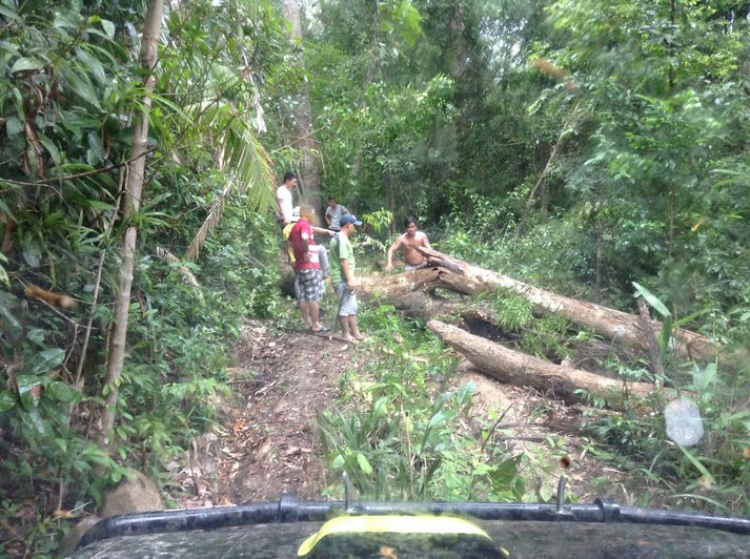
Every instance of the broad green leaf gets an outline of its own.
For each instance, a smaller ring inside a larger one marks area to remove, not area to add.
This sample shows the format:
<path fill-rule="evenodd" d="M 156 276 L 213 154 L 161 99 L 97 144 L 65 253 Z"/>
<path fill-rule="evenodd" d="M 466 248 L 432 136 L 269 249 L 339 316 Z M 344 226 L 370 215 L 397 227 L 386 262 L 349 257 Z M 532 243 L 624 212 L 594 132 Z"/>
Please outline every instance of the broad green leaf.
<path fill-rule="evenodd" d="M 45 336 L 47 331 L 43 329 L 34 328 L 29 331 L 26 338 L 35 343 L 40 345 L 44 343 Z"/>
<path fill-rule="evenodd" d="M 17 13 L 13 8 L 14 7 L 11 3 L 11 7 L 7 6 L 0 5 L 0 15 L 6 18 L 10 21 L 21 21 Z"/>
<path fill-rule="evenodd" d="M 14 408 L 17 404 L 17 399 L 15 395 L 11 392 L 7 390 L 2 390 L 0 393 L 0 413 L 6 412 Z"/>
<path fill-rule="evenodd" d="M 32 268 L 38 268 L 41 264 L 41 255 L 39 247 L 35 244 L 31 244 L 23 248 L 22 256 L 25 262 Z"/>
<path fill-rule="evenodd" d="M 69 88 L 87 102 L 99 109 L 101 109 L 96 91 L 91 83 L 85 75 L 80 75 L 66 65 L 61 68 L 61 73 L 64 79 L 65 87 Z"/>
<path fill-rule="evenodd" d="M 60 165 L 62 160 L 60 152 L 54 142 L 49 138 L 40 132 L 37 136 L 40 142 L 45 148 L 48 152 L 52 158 L 56 166 Z"/>
<path fill-rule="evenodd" d="M 342 454 L 338 454 L 331 464 L 334 469 L 338 469 L 342 468 L 345 462 L 345 458 Z"/>
<path fill-rule="evenodd" d="M 432 428 L 440 424 L 446 419 L 447 415 L 445 412 L 441 411 L 432 416 L 428 424 L 428 429 Z"/>
<path fill-rule="evenodd" d="M 64 29 L 69 29 L 73 31 L 77 30 L 80 21 L 74 16 L 74 12 L 65 10 L 61 10 L 56 13 L 53 26 L 64 34 L 67 34 Z"/>
<path fill-rule="evenodd" d="M 29 411 L 38 405 L 43 391 L 41 382 L 37 376 L 29 375 L 18 375 L 16 378 L 18 389 L 18 393 L 21 403 L 26 411 Z"/>
<path fill-rule="evenodd" d="M 111 21 L 105 20 L 101 20 L 101 24 L 107 37 L 110 39 L 114 39 L 115 31 L 115 25 Z"/>
<path fill-rule="evenodd" d="M 23 419 L 34 427 L 38 433 L 42 434 L 46 431 L 45 427 L 45 423 L 42 418 L 40 414 L 38 409 L 34 407 L 34 408 L 29 409 L 24 413 L 22 415 Z"/>
<path fill-rule="evenodd" d="M 23 121 L 15 117 L 8 117 L 6 121 L 6 131 L 9 138 L 24 132 L 24 126 Z"/>
<path fill-rule="evenodd" d="M 714 381 L 717 374 L 717 368 L 715 363 L 709 363 L 706 367 L 702 369 L 696 365 L 693 372 L 693 385 L 699 393 L 705 392 Z"/>
<path fill-rule="evenodd" d="M 636 289 L 636 293 L 644 298 L 648 304 L 664 317 L 671 316 L 670 312 L 667 308 L 656 296 L 643 286 L 636 282 L 632 282 Z"/>
<path fill-rule="evenodd" d="M 364 454 L 358 452 L 357 457 L 357 461 L 359 465 L 362 470 L 366 475 L 370 475 L 372 472 L 372 467 Z"/>
<path fill-rule="evenodd" d="M 69 403 L 77 399 L 79 393 L 72 388 L 67 383 L 60 381 L 50 381 L 45 384 L 45 395 L 50 398 L 58 402 Z"/>
<path fill-rule="evenodd" d="M 59 366 L 64 360 L 66 353 L 63 349 L 57 348 L 52 348 L 36 354 L 24 364 L 24 372 L 29 375 L 37 375 L 47 373 Z"/>
<path fill-rule="evenodd" d="M 18 59 L 14 64 L 10 72 L 11 74 L 23 71 L 31 71 L 40 70 L 44 67 L 44 63 L 34 58 L 24 57 Z"/>
<path fill-rule="evenodd" d="M 552 499 L 553 491 L 549 483 L 543 483 L 539 489 L 539 495 L 543 503 L 544 502 L 548 502 Z"/>
<path fill-rule="evenodd" d="M 76 50 L 76 56 L 78 59 L 92 76 L 99 82 L 103 84 L 107 84 L 107 76 L 103 65 L 99 60 L 84 49 L 81 48 Z"/>

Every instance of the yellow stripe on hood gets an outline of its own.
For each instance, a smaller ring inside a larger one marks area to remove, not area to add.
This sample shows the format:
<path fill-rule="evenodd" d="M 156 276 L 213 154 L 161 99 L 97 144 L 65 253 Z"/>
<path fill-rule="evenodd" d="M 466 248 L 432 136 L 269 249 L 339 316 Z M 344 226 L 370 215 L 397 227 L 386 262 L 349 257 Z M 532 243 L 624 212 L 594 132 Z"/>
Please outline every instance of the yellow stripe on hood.
<path fill-rule="evenodd" d="M 303 556 L 309 553 L 320 540 L 329 535 L 351 533 L 387 533 L 430 534 L 459 534 L 480 536 L 491 539 L 481 528 L 461 518 L 438 516 L 411 516 L 386 515 L 382 516 L 344 516 L 333 519 L 325 523 L 318 532 L 303 542 L 298 551 L 298 556 Z"/>

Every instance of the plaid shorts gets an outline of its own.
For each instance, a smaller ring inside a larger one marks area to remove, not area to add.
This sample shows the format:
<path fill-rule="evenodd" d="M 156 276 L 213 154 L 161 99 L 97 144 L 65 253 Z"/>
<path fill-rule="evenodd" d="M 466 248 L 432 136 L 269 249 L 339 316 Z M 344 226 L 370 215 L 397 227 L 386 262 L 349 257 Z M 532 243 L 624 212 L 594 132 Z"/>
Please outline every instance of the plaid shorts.
<path fill-rule="evenodd" d="M 296 272 L 296 284 L 298 300 L 303 301 L 317 302 L 321 300 L 323 293 L 323 285 L 321 269 L 307 269 L 305 270 L 300 270 Z"/>

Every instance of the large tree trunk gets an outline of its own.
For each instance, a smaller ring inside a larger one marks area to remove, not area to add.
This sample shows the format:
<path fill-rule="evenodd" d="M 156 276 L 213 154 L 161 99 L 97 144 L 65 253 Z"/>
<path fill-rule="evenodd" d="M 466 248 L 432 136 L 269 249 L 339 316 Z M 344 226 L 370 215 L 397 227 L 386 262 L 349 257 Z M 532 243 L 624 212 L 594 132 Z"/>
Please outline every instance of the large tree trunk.
<path fill-rule="evenodd" d="M 461 293 L 470 294 L 498 289 L 506 289 L 527 298 L 541 310 L 566 317 L 571 322 L 588 328 L 612 341 L 647 352 L 649 335 L 643 332 L 639 316 L 545 291 L 512 279 L 499 273 L 473 266 L 433 250 L 421 248 L 419 250 L 432 261 L 451 268 L 440 268 L 436 280 L 431 280 L 432 287 L 444 287 Z M 700 360 L 713 360 L 717 356 L 719 348 L 705 337 L 685 329 L 675 329 L 672 333 L 676 343 L 674 348 L 680 358 L 692 358 Z M 651 320 L 652 328 L 657 331 L 661 330 L 662 323 Z"/>
<path fill-rule="evenodd" d="M 514 351 L 481 337 L 469 333 L 457 327 L 432 319 L 427 325 L 434 332 L 446 343 L 461 353 L 482 372 L 505 383 L 522 386 L 529 386 L 569 402 L 579 402 L 583 399 L 575 391 L 582 389 L 593 395 L 605 397 L 611 406 L 621 409 L 628 409 L 629 395 L 643 398 L 658 389 L 653 385 L 647 383 L 627 382 L 548 362 L 526 354 Z M 676 397 L 676 391 L 661 390 L 664 397 L 668 399 Z"/>
<path fill-rule="evenodd" d="M 305 81 L 298 93 L 297 103 L 294 110 L 295 118 L 296 137 L 294 141 L 294 146 L 302 151 L 302 160 L 299 187 L 303 200 L 317 208 L 322 207 L 324 201 L 321 189 L 317 160 L 319 145 L 314 133 L 314 122 L 308 87 Z M 298 64 L 304 70 L 305 66 L 304 55 L 301 47 L 303 43 L 300 12 L 299 0 L 283 0 L 282 5 L 283 15 L 291 24 L 291 36 L 293 41 L 299 45 L 298 58 Z"/>
<path fill-rule="evenodd" d="M 119 381 L 121 377 L 124 363 L 129 311 L 137 236 L 136 226 L 129 226 L 125 232 L 121 245 L 121 258 L 122 262 L 114 311 L 114 322 L 110 333 L 106 371 L 102 389 L 106 402 L 102 415 L 102 427 L 98 446 L 107 451 L 111 449 L 111 439 L 116 416 L 116 408 L 119 392 Z M 148 75 L 145 81 L 142 113 L 136 118 L 127 180 L 122 200 L 122 215 L 125 220 L 141 207 L 148 139 L 149 115 L 151 103 L 150 95 L 155 85 L 155 78 L 152 72 L 157 62 L 157 48 L 160 32 L 163 9 L 163 0 L 151 0 L 146 15 L 142 40 L 141 57 L 142 66 Z"/>

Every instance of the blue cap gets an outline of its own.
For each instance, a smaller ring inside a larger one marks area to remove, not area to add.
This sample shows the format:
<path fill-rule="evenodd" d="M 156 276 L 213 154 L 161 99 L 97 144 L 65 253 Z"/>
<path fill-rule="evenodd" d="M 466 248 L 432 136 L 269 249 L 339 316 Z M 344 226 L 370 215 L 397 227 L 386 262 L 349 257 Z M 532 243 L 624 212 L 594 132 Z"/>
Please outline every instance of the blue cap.
<path fill-rule="evenodd" d="M 356 216 L 355 216 L 351 214 L 344 214 L 340 219 L 340 223 L 342 226 L 351 223 L 358 227 L 363 225 L 362 221 L 358 220 L 357 220 Z"/>

